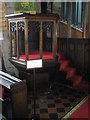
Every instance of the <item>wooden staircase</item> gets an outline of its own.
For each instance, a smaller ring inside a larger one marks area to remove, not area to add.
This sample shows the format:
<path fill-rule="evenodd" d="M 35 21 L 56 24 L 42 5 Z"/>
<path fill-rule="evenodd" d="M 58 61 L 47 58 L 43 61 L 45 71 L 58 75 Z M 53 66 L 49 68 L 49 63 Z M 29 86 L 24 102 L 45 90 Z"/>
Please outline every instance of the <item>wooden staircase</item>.
<path fill-rule="evenodd" d="M 69 85 L 73 87 L 76 87 L 81 83 L 82 79 L 82 75 L 77 74 L 76 70 L 77 71 L 78 70 L 74 67 L 70 66 L 70 61 L 66 59 L 64 57 L 63 58 L 61 53 L 57 53 L 57 64 L 58 68 L 56 73 L 56 77 L 57 81 L 63 83 L 67 85 Z"/>

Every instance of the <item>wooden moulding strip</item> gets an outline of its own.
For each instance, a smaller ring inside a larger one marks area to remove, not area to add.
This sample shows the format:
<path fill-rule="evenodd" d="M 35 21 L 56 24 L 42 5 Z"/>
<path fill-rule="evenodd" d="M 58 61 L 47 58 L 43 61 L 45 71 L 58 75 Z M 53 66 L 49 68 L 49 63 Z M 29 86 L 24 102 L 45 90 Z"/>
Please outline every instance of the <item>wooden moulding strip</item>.
<path fill-rule="evenodd" d="M 79 103 L 71 110 L 60 120 L 64 120 L 70 117 L 80 106 L 88 100 L 88 96 L 87 96 Z"/>

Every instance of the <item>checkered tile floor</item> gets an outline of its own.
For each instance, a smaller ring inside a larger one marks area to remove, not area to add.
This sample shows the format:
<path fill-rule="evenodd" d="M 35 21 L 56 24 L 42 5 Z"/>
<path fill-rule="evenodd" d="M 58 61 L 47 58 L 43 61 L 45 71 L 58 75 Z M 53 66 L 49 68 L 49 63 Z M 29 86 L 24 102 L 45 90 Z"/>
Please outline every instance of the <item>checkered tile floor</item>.
<path fill-rule="evenodd" d="M 58 86 L 54 87 L 52 91 L 53 91 L 53 92 L 46 95 L 42 94 L 41 96 L 41 94 L 37 95 L 38 97 L 36 99 L 36 114 L 37 118 L 41 119 L 45 118 L 51 120 L 55 119 L 56 120 L 59 118 L 62 118 L 65 114 L 66 113 L 82 100 L 86 95 L 86 93 L 79 91 L 76 90 L 71 88 L 66 87 L 61 85 L 62 86 Z M 34 100 L 30 98 L 30 95 L 28 98 L 28 108 L 29 118 L 32 118 L 34 114 Z"/>

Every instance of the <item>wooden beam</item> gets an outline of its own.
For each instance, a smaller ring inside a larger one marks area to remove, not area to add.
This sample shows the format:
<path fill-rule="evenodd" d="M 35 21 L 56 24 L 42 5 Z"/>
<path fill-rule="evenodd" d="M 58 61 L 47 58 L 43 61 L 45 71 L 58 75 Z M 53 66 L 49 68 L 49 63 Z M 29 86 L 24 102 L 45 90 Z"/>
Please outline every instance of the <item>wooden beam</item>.
<path fill-rule="evenodd" d="M 14 31 L 14 53 L 15 57 L 17 53 L 17 47 L 16 36 L 16 31 Z"/>
<path fill-rule="evenodd" d="M 51 2 L 51 13 L 53 13 L 53 2 Z"/>
<path fill-rule="evenodd" d="M 40 39 L 39 43 L 40 41 L 39 45 L 40 53 L 40 58 L 42 58 L 43 45 L 42 38 L 43 38 L 42 31 L 42 21 L 40 21 Z"/>
<path fill-rule="evenodd" d="M 67 23 L 68 21 L 67 26 L 67 38 L 71 38 L 71 3 L 69 2 L 67 2 Z"/>
<path fill-rule="evenodd" d="M 42 13 L 46 14 L 47 12 L 47 2 L 41 2 L 41 13 Z"/>
<path fill-rule="evenodd" d="M 25 59 L 26 57 L 25 61 L 28 60 L 28 21 L 29 20 L 25 19 Z"/>
<path fill-rule="evenodd" d="M 11 24 L 9 21 L 9 39 L 10 51 L 10 57 L 12 57 L 12 37 L 10 24 Z"/>
<path fill-rule="evenodd" d="M 87 30 L 86 32 L 87 24 L 88 15 L 87 17 L 88 11 L 88 2 L 84 2 L 83 5 L 84 3 L 84 7 L 83 11 L 84 9 L 83 16 L 83 36 L 81 37 L 86 38 L 86 34 Z"/>
<path fill-rule="evenodd" d="M 89 25 L 88 32 L 88 38 L 90 38 L 90 0 L 88 3 L 88 27 Z"/>
<path fill-rule="evenodd" d="M 21 45 L 22 39 L 20 38 L 22 38 L 21 34 L 21 30 L 19 30 L 18 33 L 19 45 L 19 55 L 21 55 L 21 49 L 22 49 Z"/>
<path fill-rule="evenodd" d="M 18 32 L 18 22 L 16 22 L 16 32 L 17 44 L 17 59 L 19 59 L 19 45 Z"/>
<path fill-rule="evenodd" d="M 54 60 L 56 57 L 57 48 L 56 37 L 56 21 L 53 21 L 53 41 L 52 46 L 53 50 L 52 48 L 53 56 Z"/>

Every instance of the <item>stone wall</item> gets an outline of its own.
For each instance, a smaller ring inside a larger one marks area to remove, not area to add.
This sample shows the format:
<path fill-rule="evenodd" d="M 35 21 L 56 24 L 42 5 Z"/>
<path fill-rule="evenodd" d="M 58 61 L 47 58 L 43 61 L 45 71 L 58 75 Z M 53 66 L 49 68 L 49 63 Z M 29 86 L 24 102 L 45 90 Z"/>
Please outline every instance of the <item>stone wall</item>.
<path fill-rule="evenodd" d="M 3 35 L 2 46 L 2 50 L 4 61 L 5 67 L 8 73 L 9 73 L 13 75 L 18 76 L 18 70 L 10 63 L 8 59 L 9 59 L 10 52 L 9 49 L 9 32 L 7 27 L 7 30 L 3 30 Z M 6 14 L 12 14 L 14 11 L 14 3 L 10 2 L 6 2 L 8 3 L 5 3 L 6 10 Z"/>

